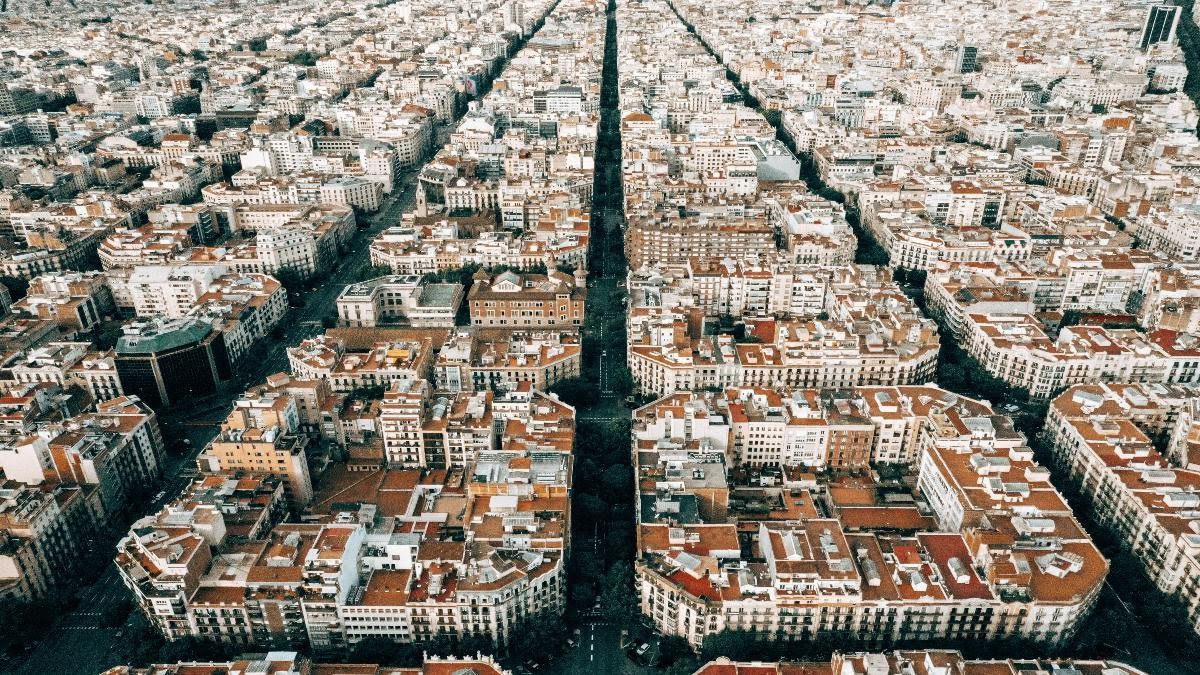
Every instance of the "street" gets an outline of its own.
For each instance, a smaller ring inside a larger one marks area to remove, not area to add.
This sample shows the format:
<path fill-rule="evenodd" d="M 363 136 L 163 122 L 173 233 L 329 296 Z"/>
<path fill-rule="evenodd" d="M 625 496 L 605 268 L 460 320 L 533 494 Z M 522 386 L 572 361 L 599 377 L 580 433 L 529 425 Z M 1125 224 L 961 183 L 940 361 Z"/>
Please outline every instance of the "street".
<path fill-rule="evenodd" d="M 615 3 L 609 2 L 606 47 L 592 217 L 588 291 L 585 326 L 585 377 L 596 385 L 600 394 L 598 402 L 578 408 L 581 438 L 577 442 L 588 447 L 600 471 L 629 460 L 628 440 L 624 434 L 606 436 L 602 442 L 584 442 L 587 434 L 604 434 L 610 429 L 618 429 L 630 419 L 631 412 L 620 394 L 614 375 L 626 367 L 626 280 L 628 266 L 624 251 L 624 202 L 621 163 L 620 113 L 617 88 Z M 629 675 L 656 672 L 633 661 L 626 653 L 629 638 L 623 634 L 622 627 L 605 621 L 601 599 L 592 607 L 574 607 L 572 611 L 579 621 L 576 644 L 545 667 L 546 673 L 580 675 Z M 618 530 L 633 523 L 626 519 L 619 525 L 603 517 L 590 524 L 576 520 L 577 544 L 573 555 L 601 561 L 601 568 L 632 554 L 633 535 L 628 535 L 629 550 L 614 544 Z M 590 498 L 603 504 L 603 499 L 626 498 L 611 494 L 598 495 L 592 486 L 598 475 L 576 473 L 574 499 Z M 595 577 L 576 575 L 571 582 L 584 585 L 598 583 Z"/>
<path fill-rule="evenodd" d="M 600 621 L 590 621 L 579 628 L 580 634 L 574 638 L 577 643 L 575 647 L 568 647 L 568 652 L 545 667 L 546 674 L 567 675 L 637 675 L 652 672 L 652 669 L 638 666 L 623 651 L 621 629 Z"/>
<path fill-rule="evenodd" d="M 114 567 L 109 567 L 97 583 L 83 591 L 79 608 L 63 618 L 15 672 L 32 674 L 57 673 L 98 673 L 123 661 L 114 653 L 123 629 L 103 626 L 101 621 L 103 609 L 119 602 L 129 593 L 120 581 Z"/>

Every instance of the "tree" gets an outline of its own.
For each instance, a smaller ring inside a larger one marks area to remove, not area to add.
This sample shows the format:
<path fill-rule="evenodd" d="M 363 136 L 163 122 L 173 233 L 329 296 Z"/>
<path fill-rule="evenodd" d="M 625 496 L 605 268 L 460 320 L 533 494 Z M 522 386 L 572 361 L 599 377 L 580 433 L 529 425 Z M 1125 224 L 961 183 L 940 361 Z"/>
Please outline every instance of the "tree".
<path fill-rule="evenodd" d="M 189 95 L 179 98 L 173 105 L 171 113 L 181 115 L 197 115 L 201 113 L 201 109 L 199 97 L 195 95 Z"/>
<path fill-rule="evenodd" d="M 610 521 L 607 526 L 604 543 L 605 558 L 610 564 L 630 560 L 636 555 L 636 546 L 633 528 L 632 505 L 628 501 L 619 508 L 613 511 L 625 511 L 621 520 Z"/>
<path fill-rule="evenodd" d="M 697 659 L 693 658 L 685 658 L 677 661 L 666 668 L 663 675 L 691 675 L 697 671 L 701 665 Z"/>
<path fill-rule="evenodd" d="M 530 655 L 545 654 L 547 650 L 559 648 L 567 640 L 567 630 L 565 625 L 555 614 L 544 612 L 524 619 L 514 626 L 508 646 L 510 654 L 523 656 Z"/>
<path fill-rule="evenodd" d="M 1082 320 L 1082 315 L 1080 311 L 1076 310 L 1067 310 L 1062 313 L 1062 318 L 1059 324 L 1059 328 L 1064 328 L 1079 325 Z"/>
<path fill-rule="evenodd" d="M 577 492 L 572 501 L 572 505 L 579 522 L 588 522 L 593 523 L 602 521 L 607 517 L 608 511 L 608 507 L 606 503 L 595 495 L 584 492 Z"/>
<path fill-rule="evenodd" d="M 428 283 L 451 282 L 462 283 L 467 290 L 471 287 L 474 274 L 480 270 L 481 266 L 475 263 L 469 263 L 460 267 L 441 270 L 437 272 L 427 273 L 421 278 Z"/>
<path fill-rule="evenodd" d="M 49 629 L 54 619 L 62 610 L 58 603 L 46 599 L 24 603 L 14 602 L 8 604 L 0 615 L 0 644 L 6 654 L 17 655 L 44 635 Z"/>
<path fill-rule="evenodd" d="M 368 263 L 360 267 L 356 272 L 355 277 L 356 281 L 365 281 L 392 274 L 392 270 L 390 266 L 386 265 L 377 265 Z"/>
<path fill-rule="evenodd" d="M 818 196 L 833 202 L 840 204 L 844 204 L 846 200 L 845 195 L 841 192 L 835 189 L 828 187 L 822 187 L 817 192 Z"/>
<path fill-rule="evenodd" d="M 723 656 L 728 658 L 739 659 L 746 659 L 758 651 L 757 639 L 754 633 L 748 631 L 728 629 L 709 635 L 703 641 L 701 649 L 701 660 L 710 661 Z"/>
<path fill-rule="evenodd" d="M 609 378 L 609 385 L 611 389 L 618 397 L 623 398 L 627 396 L 633 391 L 635 384 L 631 370 L 626 365 L 622 364 L 615 367 L 610 371 Z"/>
<path fill-rule="evenodd" d="M 381 636 L 372 636 L 363 639 L 352 646 L 349 651 L 351 659 L 356 662 L 365 663 L 375 663 L 395 667 L 412 667 L 420 664 L 423 658 L 420 648 L 417 644 L 406 644 L 397 642 Z"/>
<path fill-rule="evenodd" d="M 309 67 L 315 66 L 319 56 L 309 51 L 302 51 L 291 55 L 287 59 L 288 62 L 295 65 L 299 65 Z"/>
<path fill-rule="evenodd" d="M 384 396 L 386 392 L 386 388 L 382 385 L 375 385 L 373 386 L 353 388 L 346 398 L 350 401 L 361 400 L 359 401 L 381 400 Z"/>
<path fill-rule="evenodd" d="M 638 610 L 637 597 L 634 590 L 631 566 L 628 562 L 617 562 L 612 565 L 602 580 L 600 596 L 601 610 L 606 620 L 619 626 L 624 626 L 632 623 Z"/>
<path fill-rule="evenodd" d="M 208 142 L 218 130 L 218 127 L 215 119 L 201 117 L 196 120 L 196 135 L 201 141 Z M 226 175 L 229 175 L 237 170 L 241 170 L 239 165 L 231 171 L 228 167 L 225 167 Z"/>
<path fill-rule="evenodd" d="M 284 267 L 277 270 L 274 274 L 275 278 L 289 291 L 295 291 L 299 289 L 305 281 L 305 277 L 300 271 L 295 268 L 289 267 Z"/>
<path fill-rule="evenodd" d="M 4 285 L 13 301 L 19 300 L 27 295 L 29 284 L 28 280 L 22 278 L 10 276 L 0 276 L 0 284 Z"/>
<path fill-rule="evenodd" d="M 589 407 L 596 404 L 599 400 L 599 394 L 596 387 L 592 383 L 577 377 L 564 379 L 559 381 L 549 388 L 550 392 L 556 394 L 565 402 L 575 407 Z"/>
<path fill-rule="evenodd" d="M 601 477 L 601 488 L 608 501 L 615 503 L 626 501 L 629 496 L 631 484 L 630 467 L 622 464 L 618 464 L 607 467 Z"/>
<path fill-rule="evenodd" d="M 674 635 L 668 635 L 661 638 L 658 645 L 659 661 L 659 666 L 671 666 L 682 660 L 690 661 L 694 658 L 694 653 L 691 646 L 685 638 Z"/>
<path fill-rule="evenodd" d="M 590 583 L 576 583 L 569 586 L 570 600 L 570 606 L 577 608 L 589 608 L 595 603 L 596 595 L 594 585 Z"/>

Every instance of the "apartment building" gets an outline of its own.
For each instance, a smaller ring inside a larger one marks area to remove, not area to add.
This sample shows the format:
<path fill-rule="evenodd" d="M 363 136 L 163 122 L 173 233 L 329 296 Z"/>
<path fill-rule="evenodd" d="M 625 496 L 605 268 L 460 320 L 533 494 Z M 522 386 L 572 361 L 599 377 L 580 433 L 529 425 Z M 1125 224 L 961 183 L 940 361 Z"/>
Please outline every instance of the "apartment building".
<path fill-rule="evenodd" d="M 312 502 L 313 490 L 308 457 L 310 437 L 301 431 L 297 401 L 284 392 L 270 391 L 252 391 L 235 401 L 234 408 L 222 424 L 218 435 L 197 459 L 197 463 L 206 470 L 216 472 L 235 472 L 242 471 L 252 474 L 278 476 L 285 482 L 285 494 L 294 508 L 301 508 Z"/>
<path fill-rule="evenodd" d="M 1149 330 L 1167 329 L 1183 333 L 1200 333 L 1200 314 L 1196 313 L 1200 302 L 1200 269 L 1193 265 L 1175 265 L 1170 267 L 1157 268 L 1148 272 L 1139 291 L 1141 296 L 1138 312 L 1138 322 Z"/>
<path fill-rule="evenodd" d="M 242 159 L 242 171 L 234 177 L 231 184 L 214 183 L 201 190 L 205 205 L 214 206 L 238 204 L 257 204 L 264 205 L 294 203 L 330 205 L 359 208 L 368 211 L 378 210 L 384 195 L 384 185 L 392 179 L 391 173 L 381 175 L 377 181 L 368 176 L 358 176 L 322 171 L 306 171 L 287 176 L 260 177 L 257 171 L 265 168 L 269 173 L 272 169 L 247 159 L 256 152 L 250 149 Z"/>
<path fill-rule="evenodd" d="M 43 383 L 65 386 L 69 383 L 71 370 L 89 351 L 90 343 L 80 342 L 56 341 L 43 343 L 41 346 L 7 354 L 2 363 L 4 368 L 0 375 L 0 388 L 9 393 L 18 393 L 28 385 Z"/>
<path fill-rule="evenodd" d="M 815 398 L 816 390 L 799 390 L 786 397 L 773 390 L 762 388 L 737 388 L 726 390 L 716 403 L 717 409 L 725 409 L 728 429 L 732 439 L 726 453 L 734 464 L 758 467 L 827 467 L 835 471 L 863 471 L 873 462 L 885 461 L 911 463 L 914 457 L 893 455 L 881 444 L 876 448 L 877 430 L 882 431 L 883 423 L 877 420 L 885 412 L 899 413 L 899 407 L 907 400 L 895 395 L 893 411 L 875 410 L 879 403 L 866 396 L 831 396 L 826 399 Z"/>
<path fill-rule="evenodd" d="M 868 227 L 876 241 L 888 252 L 891 265 L 908 269 L 931 269 L 942 263 L 998 262 L 1027 260 L 1034 254 L 1030 233 L 1007 224 L 998 229 L 981 226 L 956 226 L 929 220 L 923 205 L 877 202 L 866 207 L 862 216 L 864 225 Z"/>
<path fill-rule="evenodd" d="M 194 244 L 190 229 L 187 225 L 149 223 L 133 230 L 120 230 L 109 235 L 99 244 L 98 255 L 103 269 L 107 271 L 135 267 L 139 265 L 154 265 L 163 264 Z"/>
<path fill-rule="evenodd" d="M 391 324 L 408 325 L 419 328 L 449 328 L 454 326 L 456 317 L 465 295 L 461 283 L 425 283 L 418 275 L 388 275 L 346 286 L 335 300 L 340 323 L 354 327 L 372 327 Z"/>
<path fill-rule="evenodd" d="M 743 313 L 743 337 L 705 329 L 721 322 L 712 310 L 722 310 L 720 286 L 693 276 L 690 284 L 630 284 L 633 301 L 628 318 L 628 363 L 639 391 L 660 394 L 691 389 L 778 385 L 827 387 L 925 383 L 933 377 L 939 346 L 936 327 L 921 315 L 881 269 L 865 267 L 839 270 L 814 270 L 811 274 L 780 279 L 781 292 L 774 292 L 768 283 L 759 284 L 760 293 L 746 293 L 736 302 L 746 310 L 758 308 L 761 318 Z M 770 310 L 776 317 L 793 310 L 801 318 L 767 319 Z"/>
<path fill-rule="evenodd" d="M 860 338 L 835 326 L 828 328 L 818 321 L 789 323 L 776 326 L 774 340 L 761 343 L 739 343 L 731 336 L 684 338 L 682 345 L 671 342 L 658 345 L 633 343 L 629 349 L 629 366 L 639 391 L 655 394 L 727 386 L 808 386 L 827 387 L 921 383 L 933 379 L 937 356 L 936 338 L 921 345 L 888 346 L 881 340 L 873 352 L 859 349 Z M 661 334 L 676 330 L 683 322 L 676 318 Z"/>
<path fill-rule="evenodd" d="M 589 235 L 585 222 L 568 229 L 560 228 L 544 229 L 537 227 L 516 236 L 511 231 L 482 231 L 477 238 L 460 237 L 456 223 L 447 222 L 442 226 L 431 228 L 393 227 L 381 232 L 370 245 L 371 264 L 386 266 L 399 275 L 427 274 L 474 264 L 489 268 L 505 265 L 526 269 L 539 265 L 548 267 L 571 266 L 586 269 Z"/>
<path fill-rule="evenodd" d="M 1161 591 L 1175 597 L 1187 611 L 1193 631 L 1200 631 L 1200 565 L 1197 561 L 1197 533 L 1192 526 L 1198 476 L 1192 454 L 1197 447 L 1195 429 L 1200 391 L 1194 386 L 1128 383 L 1088 383 L 1070 387 L 1052 401 L 1043 434 L 1053 460 L 1084 497 L 1098 525 L 1111 531 L 1141 563 L 1146 574 Z"/>
<path fill-rule="evenodd" d="M 128 535 L 117 544 L 116 568 L 150 623 L 170 641 L 196 633 L 212 634 L 216 623 L 188 612 L 187 601 L 198 589 L 202 576 L 213 562 L 214 546 L 227 540 L 231 543 L 258 540 L 277 520 L 286 506 L 282 483 L 273 476 L 252 477 L 239 474 L 204 476 L 188 487 L 180 498 L 165 507 L 160 513 L 146 516 L 138 520 Z M 278 620 L 284 617 L 277 612 L 270 618 Z"/>
<path fill-rule="evenodd" d="M 683 215 L 667 211 L 644 215 L 628 213 L 629 224 L 626 233 L 626 249 L 630 268 L 635 270 L 650 262 L 667 263 L 682 263 L 694 258 L 719 260 L 723 258 L 744 259 L 771 251 L 775 246 L 774 231 L 765 218 L 753 219 L 715 215 L 711 217 Z"/>
<path fill-rule="evenodd" d="M 399 340 L 376 343 L 367 351 L 348 351 L 341 340 L 325 335 L 303 341 L 297 347 L 289 347 L 287 351 L 292 374 L 299 378 L 309 380 L 328 380 L 334 392 L 350 392 L 357 389 L 378 387 L 387 388 L 396 381 L 408 381 L 426 378 L 433 364 L 432 339 L 428 336 L 410 340 Z"/>
<path fill-rule="evenodd" d="M 13 480 L 0 481 L 0 600 L 15 603 L 28 602 L 45 598 L 72 580 L 78 572 L 78 559 L 81 554 L 84 535 L 98 525 L 83 489 L 79 486 L 57 485 L 32 486 Z"/>
<path fill-rule="evenodd" d="M 112 225 L 98 223 L 82 222 L 66 231 L 70 233 L 60 237 L 57 231 L 42 230 L 26 232 L 27 248 L 7 251 L 0 257 L 0 274 L 25 279 L 31 279 L 42 274 L 71 270 L 81 270 L 94 269 L 97 248 L 102 240 L 112 232 Z"/>
<path fill-rule="evenodd" d="M 347 664 L 328 662 L 314 662 L 311 658 L 294 651 L 270 651 L 265 653 L 230 661 L 192 662 L 173 664 L 156 664 L 145 667 L 117 666 L 103 672 L 102 675 L 153 675 L 164 672 L 186 673 L 190 668 L 205 672 L 222 671 L 233 673 L 255 673 L 257 668 L 266 667 L 272 675 L 302 675 L 306 673 L 335 673 L 349 671 L 361 675 L 446 675 L 450 673 L 468 671 L 483 675 L 512 675 L 491 657 L 480 655 L 473 658 L 442 657 L 428 654 L 420 667 L 402 668 L 372 664 Z"/>
<path fill-rule="evenodd" d="M 544 391 L 559 381 L 580 376 L 582 352 L 577 334 L 548 331 L 510 331 L 485 329 L 473 333 L 460 331 L 443 345 L 434 364 L 434 379 L 439 390 L 453 392 L 465 390 L 493 390 L 503 392 L 514 390 L 524 383 L 533 389 Z"/>
<path fill-rule="evenodd" d="M 224 265 L 141 265 L 134 267 L 124 284 L 125 293 L 131 302 L 130 308 L 137 317 L 162 317 L 176 319 L 183 317 L 196 307 L 199 299 L 218 278 L 226 274 L 227 270 Z"/>
<path fill-rule="evenodd" d="M 110 349 L 102 352 L 93 350 L 72 367 L 70 375 L 73 380 L 82 383 L 95 401 L 100 402 L 120 397 L 124 395 L 123 385 L 116 367 L 115 350 Z"/>
<path fill-rule="evenodd" d="M 481 271 L 477 274 L 468 297 L 472 326 L 489 328 L 562 329 L 577 328 L 582 325 L 587 292 L 585 273 L 578 270 L 574 276 L 555 271 L 545 275 L 511 272 L 504 272 L 492 277 Z"/>
<path fill-rule="evenodd" d="M 165 450 L 154 413 L 136 398 L 116 398 L 64 421 L 54 402 L 62 399 L 62 390 L 38 384 L 28 395 L 5 397 L 3 408 L 5 422 L 0 449 L 0 506 L 0 598 L 16 603 L 52 599 L 84 572 L 82 565 L 91 563 L 85 545 L 90 532 L 110 526 L 142 492 L 144 486 L 159 479 Z"/>
<path fill-rule="evenodd" d="M 1137 236 L 1149 250 L 1160 252 L 1174 258 L 1189 262 L 1195 261 L 1200 254 L 1200 212 L 1191 204 L 1177 204 L 1167 211 L 1153 210 L 1145 216 L 1135 219 Z"/>
<path fill-rule="evenodd" d="M 1013 386 L 1028 390 L 1033 397 L 1048 398 L 1064 387 L 1088 382 L 1194 382 L 1197 363 L 1195 337 L 1187 333 L 1163 328 L 1149 331 L 1088 325 L 1060 326 L 1056 332 L 1039 318 L 1038 309 L 1078 307 L 1079 292 L 1088 297 L 1097 310 L 1124 308 L 1131 297 L 1146 298 L 1143 288 L 1151 290 L 1144 310 L 1158 314 L 1155 306 L 1163 300 L 1153 286 L 1157 268 L 1149 265 L 1134 277 L 1134 266 L 1115 257 L 1116 266 L 1126 271 L 1124 284 L 1105 278 L 1111 275 L 1096 275 L 1090 289 L 1071 282 L 1046 283 L 1046 279 L 1025 277 L 1016 283 L 1009 282 L 1004 271 L 971 266 L 929 274 L 925 285 L 929 310 L 944 319 L 965 350 L 979 361 L 989 372 Z M 1085 288 L 1068 296 L 1054 291 L 1043 295 L 1043 288 Z M 1101 286 L 1113 294 L 1107 302 L 1095 296 Z"/>
<path fill-rule="evenodd" d="M 641 611 L 657 630 L 698 644 L 719 630 L 749 630 L 789 641 L 844 634 L 871 644 L 907 640 L 1025 638 L 1051 645 L 1069 641 L 1099 596 L 1108 565 L 1008 419 L 983 404 L 932 386 L 854 389 L 843 405 L 835 400 L 845 393 L 797 389 L 785 396 L 764 390 L 730 391 L 722 398 L 707 394 L 673 394 L 634 411 L 633 452 L 638 488 L 639 555 L 635 566 Z M 870 445 L 873 462 L 892 445 L 914 473 L 915 484 L 836 472 L 816 479 L 810 472 L 834 457 L 845 465 L 847 456 L 827 454 L 833 422 L 854 423 L 841 446 Z M 761 462 L 767 452 L 789 465 L 748 471 L 750 461 L 733 471 L 732 457 Z M 830 421 L 823 409 L 838 411 Z"/>
<path fill-rule="evenodd" d="M 110 516 L 121 513 L 143 493 L 146 485 L 155 483 L 162 475 L 166 449 L 156 415 L 150 407 L 135 397 L 121 396 L 97 403 L 94 411 L 78 415 L 58 429 L 47 429 L 54 432 L 45 443 L 32 442 L 38 454 L 51 460 L 40 469 L 44 480 L 94 487 L 90 498 L 100 521 L 106 521 Z M 27 463 L 26 469 L 38 471 Z"/>
<path fill-rule="evenodd" d="M 107 316 L 111 315 L 114 309 L 113 296 L 106 276 L 100 272 L 67 272 L 39 276 L 31 280 L 25 297 L 10 305 L 11 312 L 55 324 L 68 333 L 81 332 L 93 329 Z"/>
<path fill-rule="evenodd" d="M 924 650 L 897 650 L 889 652 L 836 653 L 826 662 L 782 662 L 778 663 L 736 662 L 722 657 L 701 666 L 694 675 L 797 675 L 801 673 L 839 673 L 843 675 L 903 675 L 911 673 L 982 675 L 986 674 L 1011 675 L 1027 672 L 1050 672 L 1105 673 L 1113 675 L 1142 675 L 1143 671 L 1118 661 L 1025 657 L 1005 659 L 968 659 L 957 651 L 928 649 Z"/>
<path fill-rule="evenodd" d="M 494 400 L 490 392 L 459 397 L 465 416 L 458 419 L 458 402 L 439 412 L 435 400 L 414 432 L 424 440 L 440 433 L 439 447 L 448 449 L 469 426 L 490 443 L 448 458 L 429 456 L 428 462 L 406 469 L 335 470 L 310 502 L 305 523 L 275 523 L 291 478 L 248 466 L 236 476 L 206 476 L 185 496 L 156 515 L 140 520 L 118 547 L 117 565 L 142 610 L 169 641 L 191 636 L 238 646 L 276 647 L 301 646 L 320 651 L 345 649 L 372 637 L 404 642 L 428 640 L 438 635 L 480 635 L 505 644 L 528 616 L 563 612 L 570 527 L 568 512 L 575 411 L 547 396 L 526 390 Z M 278 407 L 249 407 L 240 405 L 233 415 L 275 417 Z M 232 441 L 226 428 L 205 454 L 229 456 L 216 446 Z M 272 474 L 279 479 L 269 501 L 263 490 Z M 473 400 L 482 405 L 483 416 L 472 413 Z"/>

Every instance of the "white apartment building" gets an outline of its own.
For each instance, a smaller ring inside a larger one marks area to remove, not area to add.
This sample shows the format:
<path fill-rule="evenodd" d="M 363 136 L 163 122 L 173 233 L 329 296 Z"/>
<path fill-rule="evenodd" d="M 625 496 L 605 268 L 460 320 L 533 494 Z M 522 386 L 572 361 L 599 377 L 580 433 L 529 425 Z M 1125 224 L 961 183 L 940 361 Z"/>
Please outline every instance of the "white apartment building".
<path fill-rule="evenodd" d="M 903 442 L 917 462 L 914 500 L 881 498 L 873 488 L 831 478 L 828 483 L 790 482 L 771 488 L 756 483 L 736 486 L 723 465 L 721 442 L 713 439 L 713 421 L 746 425 L 745 433 L 770 433 L 741 416 L 730 398 L 729 418 L 695 400 L 690 408 L 683 394 L 664 398 L 634 412 L 634 459 L 639 479 L 639 559 L 635 565 L 641 611 L 658 631 L 685 638 L 695 646 L 720 630 L 747 630 L 787 641 L 845 634 L 864 641 L 1025 638 L 1054 645 L 1069 640 L 1098 597 L 1108 565 L 1050 481 L 1007 417 L 996 415 L 984 404 L 929 386 L 899 388 L 918 422 Z M 740 536 L 757 525 L 750 541 L 761 568 L 744 559 Z M 788 518 L 759 520 L 763 508 L 795 510 Z M 862 389 L 863 400 L 876 399 L 881 390 Z M 909 523 L 901 534 L 893 530 L 901 518 Z M 776 447 L 786 446 L 786 436 L 772 436 Z M 813 400 L 808 392 L 795 392 L 797 401 Z M 757 506 L 743 507 L 745 498 L 755 498 Z"/>
<path fill-rule="evenodd" d="M 128 294 L 132 301 L 132 307 L 136 316 L 143 317 L 161 316 L 168 318 L 180 318 L 186 315 L 197 305 L 200 298 L 218 278 L 226 274 L 226 267 L 219 265 L 163 265 L 135 267 L 126 284 Z"/>
<path fill-rule="evenodd" d="M 390 275 L 349 285 L 344 288 L 335 301 L 339 321 L 345 325 L 355 327 L 373 327 L 378 325 L 403 324 L 421 328 L 442 327 L 454 327 L 456 315 L 464 297 L 462 284 L 426 284 L 416 275 Z"/>
<path fill-rule="evenodd" d="M 1174 596 L 1186 609 L 1193 631 L 1200 632 L 1200 534 L 1193 524 L 1200 500 L 1200 474 L 1195 471 L 1197 443 L 1196 425 L 1200 418 L 1200 391 L 1196 387 L 1129 383 L 1083 384 L 1069 388 L 1052 402 L 1043 435 L 1055 462 L 1081 492 L 1099 525 L 1110 530 L 1141 563 L 1146 574 L 1161 592 Z M 1158 451 L 1154 438 L 1167 438 L 1166 453 Z"/>

